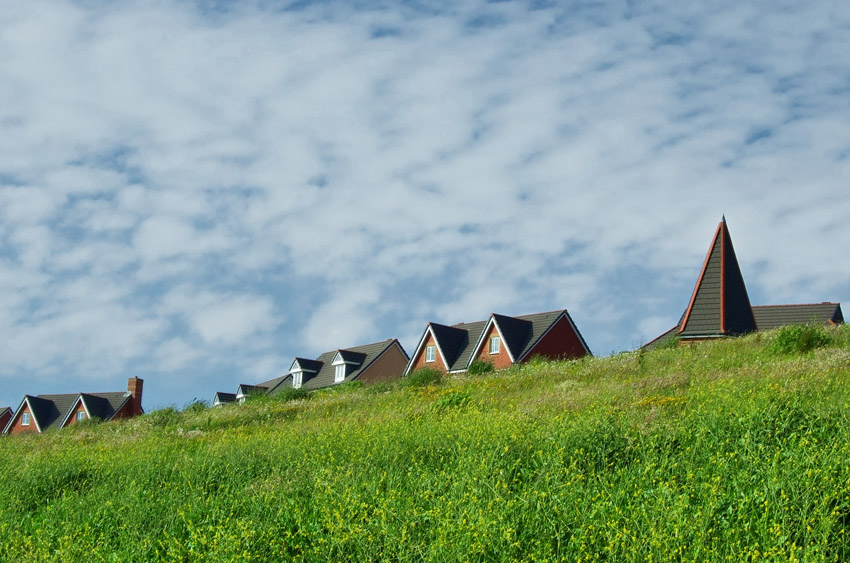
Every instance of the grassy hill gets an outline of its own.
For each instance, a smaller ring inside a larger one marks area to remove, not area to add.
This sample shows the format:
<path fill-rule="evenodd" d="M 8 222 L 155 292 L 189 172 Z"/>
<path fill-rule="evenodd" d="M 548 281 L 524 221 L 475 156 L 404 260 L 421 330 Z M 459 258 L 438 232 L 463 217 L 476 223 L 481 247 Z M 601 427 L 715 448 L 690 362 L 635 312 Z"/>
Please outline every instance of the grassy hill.
<path fill-rule="evenodd" d="M 451 377 L 430 384 L 365 387 L 350 384 L 301 398 L 258 398 L 240 407 L 168 409 L 122 423 L 88 424 L 44 436 L 6 437 L 0 441 L 0 560 L 213 561 L 263 560 L 440 561 L 670 560 L 723 561 L 758 560 L 843 561 L 850 553 L 850 328 L 824 330 L 791 329 L 685 348 L 674 347 L 561 363 L 534 363 L 497 373 Z"/>

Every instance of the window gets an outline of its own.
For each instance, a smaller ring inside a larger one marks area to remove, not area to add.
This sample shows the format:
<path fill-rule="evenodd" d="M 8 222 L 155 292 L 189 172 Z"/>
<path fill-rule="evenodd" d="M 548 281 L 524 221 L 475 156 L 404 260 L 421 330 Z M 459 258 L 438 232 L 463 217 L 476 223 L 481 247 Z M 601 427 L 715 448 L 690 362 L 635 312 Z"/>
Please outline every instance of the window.
<path fill-rule="evenodd" d="M 339 364 L 335 366 L 335 383 L 339 383 L 344 381 L 345 375 L 345 363 Z"/>
<path fill-rule="evenodd" d="M 23 413 L 21 418 L 21 422 L 22 426 L 29 426 L 30 424 L 30 413 Z"/>
<path fill-rule="evenodd" d="M 304 372 L 293 372 L 293 381 L 292 386 L 295 390 L 296 389 L 300 388 L 302 384 L 302 373 Z"/>
<path fill-rule="evenodd" d="M 498 354 L 500 351 L 500 337 L 496 336 L 492 336 L 489 341 L 489 354 Z"/>
<path fill-rule="evenodd" d="M 429 363 L 435 361 L 435 352 L 436 348 L 434 345 L 430 345 L 426 347 L 426 356 L 425 361 Z"/>
<path fill-rule="evenodd" d="M 81 411 L 76 413 L 76 421 L 79 422 L 85 420 L 86 417 L 85 412 Z"/>

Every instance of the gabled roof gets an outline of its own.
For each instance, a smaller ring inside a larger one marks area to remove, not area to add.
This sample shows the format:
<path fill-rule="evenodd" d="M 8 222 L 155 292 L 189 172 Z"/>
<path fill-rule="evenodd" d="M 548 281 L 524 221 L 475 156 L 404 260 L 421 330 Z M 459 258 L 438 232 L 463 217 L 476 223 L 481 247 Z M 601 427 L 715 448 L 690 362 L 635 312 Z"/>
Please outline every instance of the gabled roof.
<path fill-rule="evenodd" d="M 82 403 L 90 418 L 100 419 L 106 421 L 111 420 L 118 411 L 130 398 L 130 393 L 126 392 L 109 392 L 105 393 L 81 393 L 76 395 L 73 401 L 63 414 L 65 414 L 57 427 L 64 427 L 72 413 L 76 409 L 78 404 Z M 52 397 L 65 397 L 65 395 L 58 395 Z M 72 397 L 75 395 L 66 395 Z"/>
<path fill-rule="evenodd" d="M 296 357 L 293 361 L 289 371 L 300 371 L 318 373 L 322 368 L 323 364 L 321 361 Z"/>
<path fill-rule="evenodd" d="M 767 330 L 783 326 L 796 324 L 823 323 L 840 324 L 844 322 L 843 314 L 839 303 L 825 302 L 818 304 L 756 306 L 752 308 L 759 330 Z"/>
<path fill-rule="evenodd" d="M 439 349 L 447 370 L 455 369 L 457 364 L 462 363 L 461 356 L 469 346 L 470 340 L 469 331 L 478 329 L 479 332 L 484 329 L 483 324 L 480 328 L 476 326 L 483 323 L 473 323 L 470 325 L 462 325 L 448 326 L 437 323 L 428 323 L 428 329 L 433 337 L 436 345 Z"/>
<path fill-rule="evenodd" d="M 407 356 L 397 339 L 390 339 L 385 341 L 349 348 L 330 351 L 321 354 L 316 361 L 323 366 L 315 375 L 307 379 L 302 380 L 302 389 L 316 389 L 335 385 L 335 368 L 332 364 L 334 357 L 341 352 L 345 357 L 355 360 L 363 358 L 359 364 L 350 365 L 346 371 L 344 382 L 353 381 L 368 369 L 370 365 L 392 347 L 397 345 L 406 358 Z"/>
<path fill-rule="evenodd" d="M 525 348 L 526 344 L 530 341 L 532 329 L 532 325 L 531 321 L 519 318 L 511 317 L 494 313 L 491 317 L 490 323 L 496 325 L 512 360 L 515 361 L 520 357 L 520 352 Z M 488 332 L 486 327 L 484 333 Z"/>
<path fill-rule="evenodd" d="M 42 422 L 49 425 L 58 415 L 57 411 L 54 415 L 55 405 L 46 401 L 42 400 L 35 396 L 25 395 L 18 407 L 15 415 L 7 424 L 3 431 L 5 433 L 9 430 L 13 423 L 22 415 L 24 410 L 28 410 L 35 425 L 39 432 L 43 431 Z"/>
<path fill-rule="evenodd" d="M 494 313 L 489 320 L 470 323 L 462 323 L 450 326 L 430 322 L 412 358 L 418 357 L 429 334 L 433 335 L 438 347 L 447 364 L 447 371 L 454 372 L 467 370 L 472 357 L 482 348 L 484 336 L 492 325 L 496 326 L 513 361 L 521 361 L 562 317 L 566 318 L 587 353 L 592 353 L 566 310 L 566 309 L 513 317 Z M 412 369 L 413 360 L 406 369 L 406 373 Z"/>
<path fill-rule="evenodd" d="M 483 337 L 488 332 L 490 324 L 496 324 L 512 361 L 522 361 L 534 348 L 541 339 L 562 317 L 566 318 L 587 353 L 592 353 L 566 310 L 566 309 L 541 313 L 511 317 L 494 313 L 473 348 L 471 354 L 477 354 L 484 344 Z"/>
<path fill-rule="evenodd" d="M 756 330 L 757 326 L 726 222 L 724 217 L 718 227 L 703 266 L 688 307 L 680 324 L 679 335 L 685 338 L 706 338 L 742 334 Z"/>
<path fill-rule="evenodd" d="M 523 360 L 554 325 L 559 321 L 561 317 L 565 317 L 573 331 L 577 336 L 587 354 L 592 354 L 590 349 L 571 317 L 566 309 L 516 317 L 519 319 L 526 320 L 532 323 L 531 335 L 528 341 L 518 355 L 518 360 Z"/>
<path fill-rule="evenodd" d="M 0 407 L 0 417 L 1 417 L 6 414 L 7 410 L 10 413 L 12 413 L 12 411 L 11 407 Z"/>
<path fill-rule="evenodd" d="M 266 381 L 258 384 L 258 387 L 262 387 L 266 389 L 266 393 L 271 394 L 276 393 L 287 381 L 291 385 L 292 373 L 287 373 L 283 375 Z"/>
<path fill-rule="evenodd" d="M 452 372 L 465 370 L 468 366 L 472 354 L 476 344 L 481 337 L 489 321 L 479 321 L 470 323 L 462 323 L 452 326 L 451 328 L 462 330 L 465 334 L 464 338 L 460 341 L 460 348 L 456 352 L 455 360 L 449 364 L 448 371 Z"/>
<path fill-rule="evenodd" d="M 213 404 L 216 405 L 227 404 L 236 402 L 236 394 L 232 393 L 221 392 L 217 392 L 214 398 Z"/>
<path fill-rule="evenodd" d="M 331 364 L 335 365 L 339 363 L 344 363 L 350 365 L 358 365 L 362 364 L 366 357 L 366 354 L 350 350 L 338 350 L 332 359 Z"/>
<path fill-rule="evenodd" d="M 244 384 L 240 384 L 237 389 L 236 397 L 238 398 L 244 396 L 254 393 L 263 392 L 267 391 L 267 388 L 261 384 L 255 385 Z"/>

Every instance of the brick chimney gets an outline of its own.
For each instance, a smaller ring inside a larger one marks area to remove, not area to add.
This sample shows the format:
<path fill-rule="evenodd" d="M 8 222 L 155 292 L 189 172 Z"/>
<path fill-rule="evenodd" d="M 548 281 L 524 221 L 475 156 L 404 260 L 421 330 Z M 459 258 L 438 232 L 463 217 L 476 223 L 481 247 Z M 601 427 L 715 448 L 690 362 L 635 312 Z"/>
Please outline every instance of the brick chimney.
<path fill-rule="evenodd" d="M 133 377 L 128 380 L 127 390 L 130 394 L 132 403 L 130 416 L 132 417 L 142 414 L 142 404 L 143 380 L 137 377 Z"/>

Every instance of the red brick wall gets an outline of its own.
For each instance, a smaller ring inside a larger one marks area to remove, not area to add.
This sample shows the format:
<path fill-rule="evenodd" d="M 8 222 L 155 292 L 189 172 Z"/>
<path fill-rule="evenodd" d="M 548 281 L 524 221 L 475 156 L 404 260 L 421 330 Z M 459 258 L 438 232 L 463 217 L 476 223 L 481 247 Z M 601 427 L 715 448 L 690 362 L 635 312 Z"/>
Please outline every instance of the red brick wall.
<path fill-rule="evenodd" d="M 365 384 L 370 384 L 383 381 L 395 380 L 401 377 L 407 364 L 407 359 L 397 343 L 394 343 L 357 378 Z"/>
<path fill-rule="evenodd" d="M 85 413 L 85 409 L 81 401 L 74 410 L 67 422 L 66 426 L 74 425 L 77 421 L 76 418 L 77 412 L 81 412 Z M 85 418 L 88 418 L 87 414 Z"/>
<path fill-rule="evenodd" d="M 445 373 L 446 371 L 445 363 L 440 352 L 439 347 L 435 348 L 435 362 L 426 362 L 425 349 L 430 345 L 436 345 L 432 335 L 429 333 L 426 340 L 419 353 L 412 364 L 411 372 L 423 367 L 433 367 Z"/>
<path fill-rule="evenodd" d="M 506 345 L 503 338 L 500 343 L 500 350 L 498 354 L 490 354 L 489 350 L 490 338 L 493 336 L 499 336 L 498 332 L 494 324 L 486 333 L 479 352 L 474 357 L 474 359 L 479 359 L 486 362 L 492 363 L 496 369 L 506 368 L 511 366 L 512 362 L 508 353 Z"/>
<path fill-rule="evenodd" d="M 527 361 L 535 356 L 542 356 L 551 359 L 573 359 L 582 357 L 587 355 L 580 338 L 576 333 L 566 317 L 561 317 L 549 331 L 527 355 L 523 361 Z"/>
<path fill-rule="evenodd" d="M 128 391 L 132 396 L 131 401 L 130 412 L 125 415 L 121 417 L 132 417 L 142 414 L 142 397 L 144 380 L 136 377 L 128 379 Z"/>
<path fill-rule="evenodd" d="M 38 431 L 34 417 L 30 416 L 30 422 L 29 426 L 21 426 L 21 417 L 23 413 L 30 413 L 28 406 L 25 402 L 18 413 L 16 413 L 15 419 L 13 424 L 10 428 L 8 433 L 11 434 L 27 433 L 28 432 L 37 433 Z"/>

